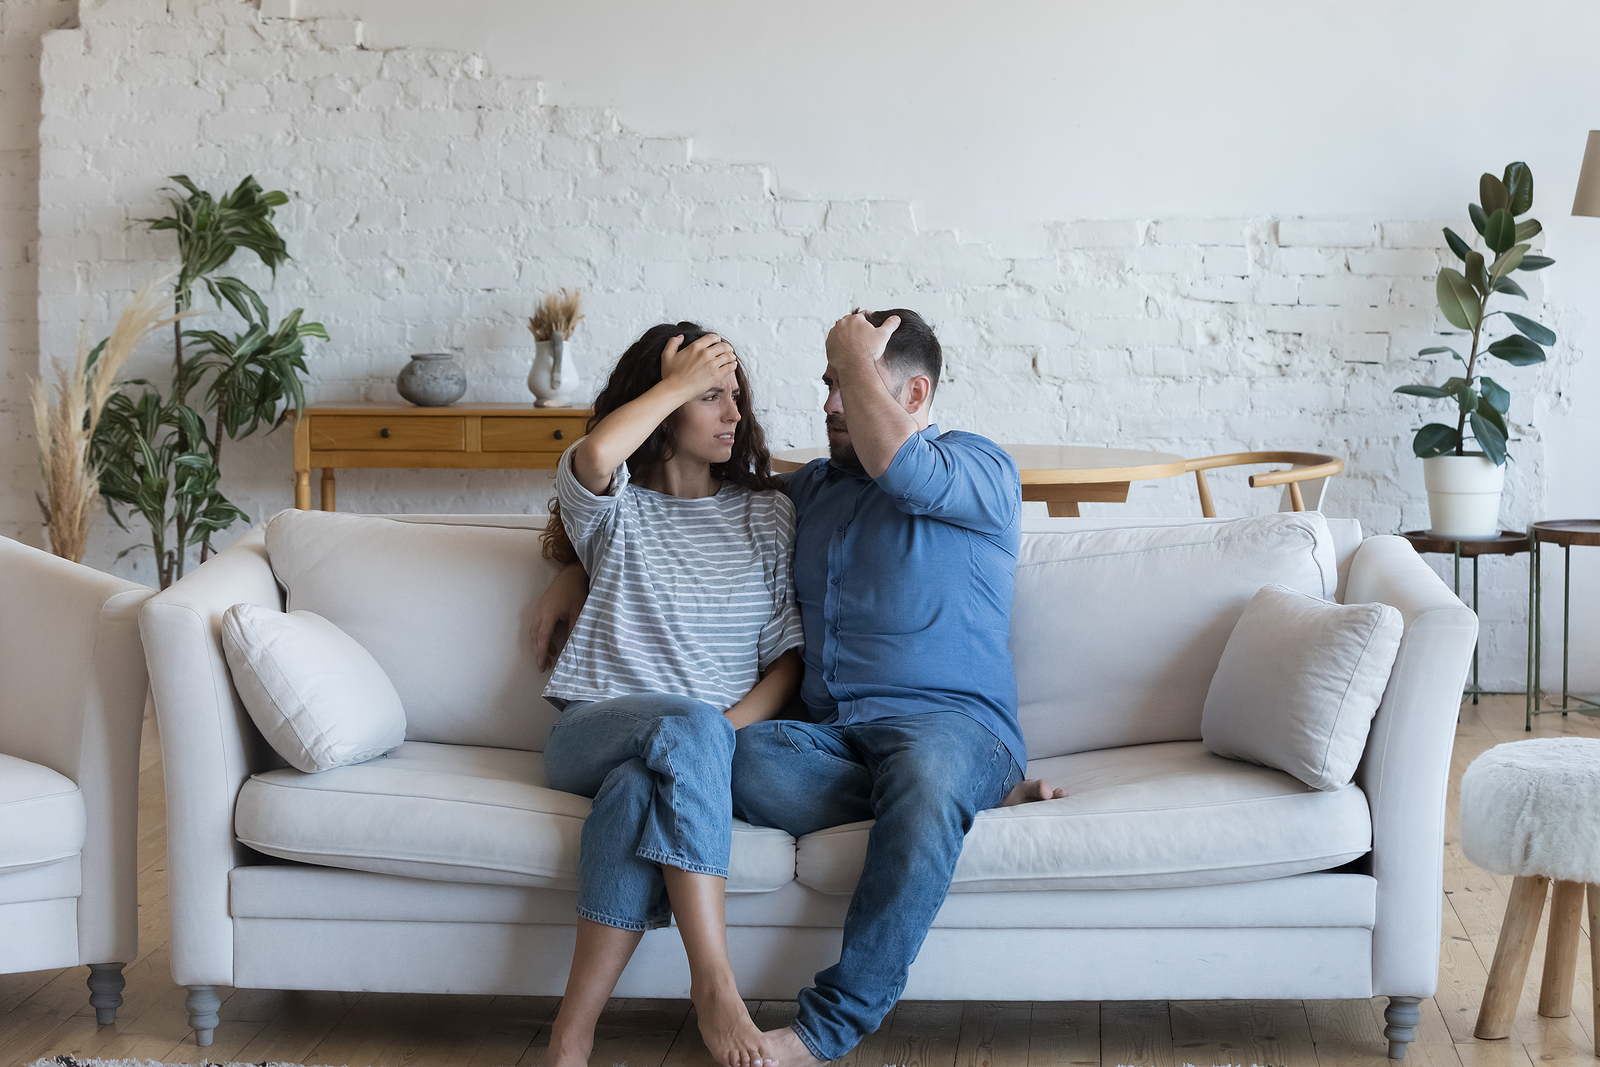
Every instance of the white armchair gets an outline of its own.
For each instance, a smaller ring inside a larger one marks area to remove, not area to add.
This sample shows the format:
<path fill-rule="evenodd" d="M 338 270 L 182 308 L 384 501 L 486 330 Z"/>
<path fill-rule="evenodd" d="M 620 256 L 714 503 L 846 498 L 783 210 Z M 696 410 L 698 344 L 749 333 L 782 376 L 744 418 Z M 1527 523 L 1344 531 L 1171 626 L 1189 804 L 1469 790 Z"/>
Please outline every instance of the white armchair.
<path fill-rule="evenodd" d="M 90 1001 L 101 1024 L 112 1023 L 122 1000 L 122 967 L 137 955 L 136 846 L 139 745 L 148 684 L 138 626 L 138 610 L 154 591 L 0 537 L 0 752 L 0 974 L 89 964 Z"/>

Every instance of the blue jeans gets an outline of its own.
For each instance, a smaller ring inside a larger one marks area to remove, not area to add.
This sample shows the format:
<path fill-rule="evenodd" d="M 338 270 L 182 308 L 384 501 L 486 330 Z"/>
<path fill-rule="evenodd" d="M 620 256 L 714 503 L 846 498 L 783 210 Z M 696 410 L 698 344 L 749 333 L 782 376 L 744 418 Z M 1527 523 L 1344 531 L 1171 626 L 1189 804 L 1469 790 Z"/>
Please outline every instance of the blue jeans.
<path fill-rule="evenodd" d="M 903 991 L 909 970 L 948 891 L 965 836 L 977 812 L 1000 804 L 1023 776 L 1009 752 L 993 734 L 963 713 L 941 711 L 840 725 L 825 725 L 785 720 L 757 722 L 740 730 L 733 765 L 734 812 L 752 824 L 781 828 L 796 838 L 830 826 L 873 818 L 864 868 L 846 916 L 840 962 L 816 975 L 814 987 L 801 990 L 794 1030 L 813 1055 L 823 1061 L 838 1059 L 876 1029 Z"/>
<path fill-rule="evenodd" d="M 659 694 L 639 694 L 599 701 L 568 703 L 551 732 L 543 755 L 549 787 L 593 798 L 592 810 L 582 827 L 577 912 L 583 919 L 627 930 L 650 930 L 668 925 L 671 910 L 660 865 L 727 878 L 731 841 L 730 767 L 735 745 L 734 727 L 718 709 L 695 699 Z"/>

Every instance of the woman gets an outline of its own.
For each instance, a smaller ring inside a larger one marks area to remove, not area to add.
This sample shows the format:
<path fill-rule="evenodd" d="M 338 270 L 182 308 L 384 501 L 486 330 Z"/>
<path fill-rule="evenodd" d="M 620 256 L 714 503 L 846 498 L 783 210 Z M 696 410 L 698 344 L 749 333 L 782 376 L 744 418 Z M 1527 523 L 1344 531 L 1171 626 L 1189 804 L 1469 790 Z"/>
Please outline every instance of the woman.
<path fill-rule="evenodd" d="M 650 328 L 621 358 L 597 401 L 588 434 L 563 454 L 557 473 L 557 501 L 546 547 L 566 536 L 591 577 L 591 592 L 544 693 L 562 712 L 545 747 L 549 786 L 595 799 L 581 836 L 577 946 L 546 1062 L 552 1067 L 587 1064 L 599 1015 L 644 931 L 666 925 L 674 914 L 687 951 L 700 1031 L 714 1058 L 730 1067 L 776 1067 L 736 988 L 726 949 L 724 894 L 731 840 L 731 765 L 736 727 L 776 716 L 799 685 L 802 634 L 789 571 L 795 512 L 772 476 L 763 434 L 752 414 L 748 384 L 731 344 L 689 322 Z"/>

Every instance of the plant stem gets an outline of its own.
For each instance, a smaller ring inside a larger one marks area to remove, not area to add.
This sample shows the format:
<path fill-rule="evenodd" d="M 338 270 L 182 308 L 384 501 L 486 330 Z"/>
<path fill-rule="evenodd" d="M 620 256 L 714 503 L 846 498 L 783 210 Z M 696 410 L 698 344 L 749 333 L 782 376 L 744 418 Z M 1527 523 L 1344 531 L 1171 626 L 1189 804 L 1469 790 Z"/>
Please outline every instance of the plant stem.
<path fill-rule="evenodd" d="M 227 401 L 225 396 L 219 396 L 217 409 L 215 414 L 216 422 L 216 427 L 214 436 L 212 460 L 220 475 L 220 456 L 223 440 Z M 208 559 L 210 551 L 209 536 L 209 531 L 201 543 L 200 561 L 202 565 Z"/>
<path fill-rule="evenodd" d="M 1472 336 L 1472 345 L 1467 364 L 1465 380 L 1466 388 L 1470 391 L 1473 379 L 1473 371 L 1478 350 L 1481 330 L 1485 315 L 1489 294 L 1485 294 L 1480 303 L 1480 312 Z M 1457 441 L 1455 452 L 1456 456 L 1464 456 L 1464 433 L 1467 421 L 1467 412 L 1463 409 L 1458 416 Z"/>

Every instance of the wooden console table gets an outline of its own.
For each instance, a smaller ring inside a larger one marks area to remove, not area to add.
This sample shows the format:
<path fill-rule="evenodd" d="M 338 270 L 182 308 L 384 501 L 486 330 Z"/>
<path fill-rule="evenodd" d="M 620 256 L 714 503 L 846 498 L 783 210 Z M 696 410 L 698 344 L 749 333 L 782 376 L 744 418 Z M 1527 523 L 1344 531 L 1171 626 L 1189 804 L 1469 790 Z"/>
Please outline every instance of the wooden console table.
<path fill-rule="evenodd" d="M 532 403 L 480 403 L 440 407 L 421 407 L 398 401 L 309 407 L 296 423 L 294 443 L 295 507 L 311 509 L 310 469 L 321 468 L 321 509 L 335 511 L 335 470 L 342 468 L 511 469 L 554 469 L 561 453 L 584 434 L 590 411 L 576 408 L 535 408 Z"/>

